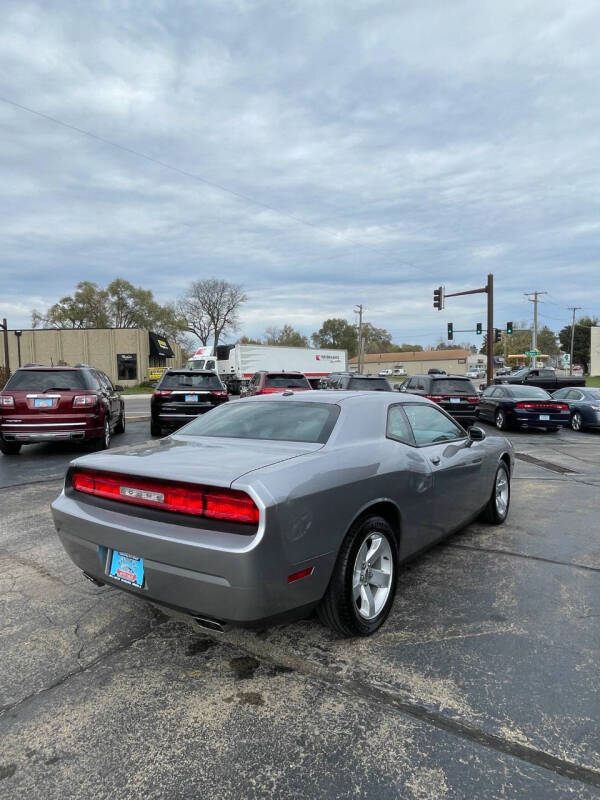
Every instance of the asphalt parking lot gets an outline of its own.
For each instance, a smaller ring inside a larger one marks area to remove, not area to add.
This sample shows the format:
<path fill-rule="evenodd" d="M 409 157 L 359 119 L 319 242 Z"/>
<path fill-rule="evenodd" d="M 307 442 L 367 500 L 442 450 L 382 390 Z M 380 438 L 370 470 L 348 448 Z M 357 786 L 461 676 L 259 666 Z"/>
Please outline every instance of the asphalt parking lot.
<path fill-rule="evenodd" d="M 475 523 L 403 569 L 391 618 L 378 634 L 367 640 L 342 640 L 313 620 L 267 630 L 209 634 L 117 590 L 88 584 L 59 547 L 48 506 L 61 489 L 59 474 L 73 454 L 51 445 L 0 462 L 0 798 L 128 797 L 133 798 L 259 797 L 494 798 L 600 798 L 600 552 L 599 491 L 600 433 L 511 433 L 518 454 L 509 519 L 500 529 Z M 148 423 L 133 423 L 115 445 L 147 439 Z"/>

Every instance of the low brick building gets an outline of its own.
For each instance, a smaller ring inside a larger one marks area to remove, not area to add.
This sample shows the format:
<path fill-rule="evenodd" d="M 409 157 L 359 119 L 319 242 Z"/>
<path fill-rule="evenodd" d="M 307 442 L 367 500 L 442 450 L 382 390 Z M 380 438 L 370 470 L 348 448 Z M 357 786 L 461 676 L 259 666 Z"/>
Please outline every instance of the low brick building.
<path fill-rule="evenodd" d="M 407 375 L 426 374 L 428 370 L 434 367 L 453 374 L 465 374 L 468 368 L 467 361 L 471 351 L 458 349 L 454 349 L 423 351 L 418 352 L 406 351 L 391 353 L 365 354 L 363 358 L 363 372 L 367 374 L 376 374 L 382 370 L 403 367 L 406 371 Z M 354 357 L 349 360 L 349 369 L 356 370 L 358 363 L 358 358 Z"/>
<path fill-rule="evenodd" d="M 114 383 L 130 386 L 147 380 L 149 371 L 154 367 L 182 367 L 184 358 L 180 347 L 160 334 L 139 328 L 81 329 L 68 329 L 40 328 L 21 331 L 18 337 L 13 329 L 8 331 L 10 369 L 14 371 L 19 365 L 19 344 L 21 366 L 31 362 L 49 365 L 86 363 L 105 372 Z M 4 349 L 0 344 L 0 365 L 4 367 Z"/>

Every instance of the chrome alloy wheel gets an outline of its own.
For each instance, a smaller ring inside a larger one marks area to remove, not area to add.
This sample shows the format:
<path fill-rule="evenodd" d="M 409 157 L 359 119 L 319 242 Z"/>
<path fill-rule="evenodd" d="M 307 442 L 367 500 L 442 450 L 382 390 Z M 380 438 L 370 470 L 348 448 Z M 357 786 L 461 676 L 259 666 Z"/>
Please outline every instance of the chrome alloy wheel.
<path fill-rule="evenodd" d="M 370 620 L 375 618 L 384 606 L 390 593 L 392 583 L 393 561 L 391 546 L 386 536 L 382 533 L 372 533 L 366 537 L 358 551 L 353 570 L 353 600 L 358 614 L 365 619 Z"/>
<path fill-rule="evenodd" d="M 582 415 L 578 412 L 574 412 L 571 418 L 571 426 L 574 431 L 581 431 L 583 424 Z"/>
<path fill-rule="evenodd" d="M 110 445 L 111 434 L 110 427 L 110 422 L 107 416 L 105 416 L 103 431 L 103 439 L 104 449 L 108 449 Z"/>
<path fill-rule="evenodd" d="M 505 469 L 499 469 L 496 476 L 495 491 L 495 497 L 496 509 L 499 517 L 502 518 L 507 515 L 509 499 L 509 482 Z"/>

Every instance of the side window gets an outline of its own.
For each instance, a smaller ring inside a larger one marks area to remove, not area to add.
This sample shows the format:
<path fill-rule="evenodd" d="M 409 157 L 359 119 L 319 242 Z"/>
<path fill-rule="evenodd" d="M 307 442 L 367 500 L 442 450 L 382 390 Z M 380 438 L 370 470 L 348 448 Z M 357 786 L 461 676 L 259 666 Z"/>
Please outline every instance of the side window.
<path fill-rule="evenodd" d="M 98 374 L 101 384 L 107 388 L 111 393 L 114 392 L 114 387 L 107 375 L 100 371 L 98 371 Z"/>
<path fill-rule="evenodd" d="M 104 386 L 97 371 L 93 369 L 89 371 L 90 380 L 92 384 L 92 388 L 95 389 L 104 388 Z"/>
<path fill-rule="evenodd" d="M 464 437 L 466 433 L 455 422 L 438 409 L 429 405 L 412 404 L 404 406 L 417 446 L 421 446 L 453 440 Z"/>
<path fill-rule="evenodd" d="M 406 389 L 408 390 L 414 388 L 416 388 L 417 379 L 413 377 L 414 378 L 410 378 L 406 385 Z"/>
<path fill-rule="evenodd" d="M 386 435 L 391 438 L 412 445 L 414 444 L 411 430 L 406 416 L 401 405 L 394 405 L 389 407 L 388 412 Z"/>
<path fill-rule="evenodd" d="M 556 399 L 563 399 L 570 398 L 570 392 L 564 389 L 562 389 L 558 391 L 553 393 L 553 397 Z"/>

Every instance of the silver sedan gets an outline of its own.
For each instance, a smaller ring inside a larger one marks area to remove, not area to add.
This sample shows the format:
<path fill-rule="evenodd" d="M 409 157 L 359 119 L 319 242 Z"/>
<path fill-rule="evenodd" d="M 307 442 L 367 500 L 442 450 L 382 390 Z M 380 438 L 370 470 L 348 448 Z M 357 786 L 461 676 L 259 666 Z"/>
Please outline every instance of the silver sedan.
<path fill-rule="evenodd" d="M 142 598 L 187 612 L 205 626 L 219 630 L 228 624 L 255 625 L 305 616 L 316 607 L 322 621 L 343 635 L 369 635 L 379 628 L 391 611 L 401 563 L 480 516 L 496 525 L 505 521 L 510 503 L 510 478 L 514 463 L 513 446 L 503 436 L 488 436 L 478 427 L 467 432 L 433 402 L 416 396 L 366 392 L 285 392 L 224 405 L 195 420 L 167 439 L 119 452 L 110 451 L 78 458 L 70 464 L 63 491 L 52 505 L 56 530 L 71 559 L 94 583 L 114 585 Z"/>

